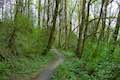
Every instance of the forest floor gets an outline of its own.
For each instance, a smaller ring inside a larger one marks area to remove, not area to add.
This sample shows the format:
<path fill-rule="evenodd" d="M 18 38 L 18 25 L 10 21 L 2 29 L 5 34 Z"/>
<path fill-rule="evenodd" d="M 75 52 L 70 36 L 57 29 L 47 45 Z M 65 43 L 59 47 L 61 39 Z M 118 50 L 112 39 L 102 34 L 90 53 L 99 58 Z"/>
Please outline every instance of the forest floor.
<path fill-rule="evenodd" d="M 34 54 L 29 57 L 23 57 L 23 56 L 8 60 L 10 61 L 6 63 L 4 62 L 0 62 L 0 65 L 2 65 L 2 68 L 0 68 L 0 71 L 3 70 L 1 71 L 5 73 L 0 73 L 0 80 L 31 80 L 38 72 L 43 70 L 44 67 L 46 67 L 46 63 L 47 64 L 52 60 L 56 57 L 55 56 L 52 51 L 49 51 L 47 55 L 45 56 L 40 55 L 42 54 Z M 13 67 L 11 68 L 8 67 L 11 65 L 13 65 Z"/>
<path fill-rule="evenodd" d="M 62 63 L 63 63 L 64 59 L 64 57 L 62 53 L 61 53 L 56 49 L 55 49 L 50 50 L 54 53 L 55 57 L 52 61 L 51 60 L 41 72 L 40 70 L 38 74 L 37 72 L 37 75 L 31 80 L 50 80 L 54 73 L 57 67 Z"/>

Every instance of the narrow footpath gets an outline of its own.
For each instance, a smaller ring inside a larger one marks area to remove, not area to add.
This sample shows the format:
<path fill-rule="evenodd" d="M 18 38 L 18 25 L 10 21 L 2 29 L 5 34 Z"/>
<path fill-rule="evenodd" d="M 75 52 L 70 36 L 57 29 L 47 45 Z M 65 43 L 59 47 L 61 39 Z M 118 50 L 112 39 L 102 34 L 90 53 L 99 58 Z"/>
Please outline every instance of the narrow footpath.
<path fill-rule="evenodd" d="M 64 57 L 62 53 L 61 53 L 56 49 L 51 49 L 51 50 L 55 55 L 55 59 L 54 59 L 49 63 L 48 64 L 39 74 L 35 76 L 32 80 L 50 80 L 53 75 L 53 74 L 58 66 L 63 63 L 64 59 Z"/>

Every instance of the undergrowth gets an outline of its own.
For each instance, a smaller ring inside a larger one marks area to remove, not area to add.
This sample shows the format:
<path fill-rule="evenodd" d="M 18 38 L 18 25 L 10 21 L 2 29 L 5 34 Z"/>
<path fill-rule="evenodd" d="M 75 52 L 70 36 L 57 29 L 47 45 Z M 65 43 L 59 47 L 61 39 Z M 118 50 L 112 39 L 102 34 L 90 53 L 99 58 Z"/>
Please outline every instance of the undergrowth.
<path fill-rule="evenodd" d="M 25 56 L 18 57 L 14 57 L 14 58 L 9 60 L 9 61 L 0 62 L 0 80 L 9 80 L 9 78 L 13 79 L 15 78 L 19 80 L 28 80 L 32 78 L 34 74 L 35 73 L 39 71 L 54 57 L 50 51 L 49 54 L 43 57 L 42 55 L 34 55 L 31 57 L 23 57 Z"/>
<path fill-rule="evenodd" d="M 119 51 L 120 53 L 119 44 L 116 48 L 115 53 L 114 51 L 113 55 L 111 59 L 113 60 L 111 60 L 107 57 L 109 57 L 109 52 L 108 54 L 109 50 L 110 44 L 106 43 L 100 43 L 99 47 L 95 52 L 96 45 L 97 47 L 96 43 L 92 43 L 94 42 L 88 40 L 85 44 L 86 44 L 82 58 L 83 59 L 80 59 L 76 58 L 76 56 L 74 52 L 74 51 L 69 50 L 67 51 L 63 51 L 64 54 L 66 58 L 64 63 L 57 68 L 57 70 L 52 78 L 52 80 L 120 80 L 120 58 Z"/>

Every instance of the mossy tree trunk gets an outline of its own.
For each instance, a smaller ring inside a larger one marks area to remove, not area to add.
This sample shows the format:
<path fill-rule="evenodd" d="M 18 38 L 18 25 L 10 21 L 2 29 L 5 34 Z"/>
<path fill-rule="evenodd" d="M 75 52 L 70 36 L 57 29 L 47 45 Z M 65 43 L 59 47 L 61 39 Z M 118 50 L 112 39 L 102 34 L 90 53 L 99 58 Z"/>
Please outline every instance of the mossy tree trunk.
<path fill-rule="evenodd" d="M 51 29 L 50 35 L 48 41 L 47 47 L 43 53 L 43 55 L 47 54 L 47 52 L 51 47 L 54 39 L 54 35 L 56 26 L 56 23 L 58 11 L 60 0 L 56 0 L 56 3 L 53 17 L 53 23 Z"/>
<path fill-rule="evenodd" d="M 79 34 L 77 46 L 76 51 L 77 56 L 80 58 L 82 57 L 82 53 L 83 43 L 83 29 L 85 26 L 85 10 L 86 0 L 83 0 L 82 3 L 82 10 L 81 14 L 82 12 L 81 16 L 81 20 L 79 28 Z"/>
<path fill-rule="evenodd" d="M 41 11 L 40 13 L 41 9 L 41 0 L 38 0 L 38 26 L 41 27 Z"/>

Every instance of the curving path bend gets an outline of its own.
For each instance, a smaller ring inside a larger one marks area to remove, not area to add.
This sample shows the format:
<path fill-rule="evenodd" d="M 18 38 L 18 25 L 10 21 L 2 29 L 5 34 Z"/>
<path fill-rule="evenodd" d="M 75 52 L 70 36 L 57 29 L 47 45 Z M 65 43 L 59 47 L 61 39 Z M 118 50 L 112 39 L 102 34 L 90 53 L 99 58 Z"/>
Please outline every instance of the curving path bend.
<path fill-rule="evenodd" d="M 31 80 L 50 80 L 53 75 L 54 72 L 59 65 L 63 63 L 64 59 L 64 57 L 62 53 L 61 53 L 56 49 L 51 49 L 51 50 L 55 55 L 55 59 L 54 59 L 49 63 L 48 64 L 42 71 L 43 72 L 41 72 L 36 76 L 34 76 L 36 77 Z"/>

